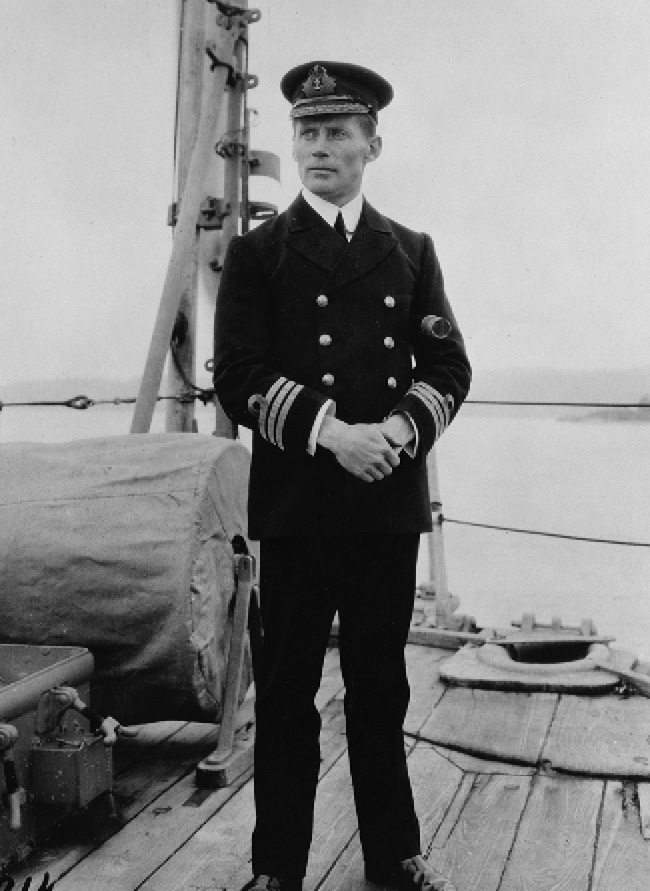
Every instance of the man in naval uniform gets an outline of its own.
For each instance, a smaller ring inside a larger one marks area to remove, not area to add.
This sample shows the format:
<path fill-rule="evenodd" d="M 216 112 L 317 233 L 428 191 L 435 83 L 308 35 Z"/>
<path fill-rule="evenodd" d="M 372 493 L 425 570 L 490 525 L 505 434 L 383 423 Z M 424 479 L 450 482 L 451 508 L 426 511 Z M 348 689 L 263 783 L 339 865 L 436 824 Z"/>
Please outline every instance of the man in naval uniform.
<path fill-rule="evenodd" d="M 282 92 L 292 105 L 293 153 L 304 188 L 286 212 L 231 242 L 225 261 L 216 312 L 215 390 L 230 419 L 254 430 L 249 493 L 249 535 L 260 540 L 260 590 L 264 639 L 264 666 L 257 683 L 255 767 L 256 822 L 252 853 L 253 880 L 245 887 L 259 891 L 299 891 L 306 870 L 319 768 L 319 714 L 314 704 L 333 617 L 338 611 L 340 659 L 344 682 L 348 750 L 366 879 L 399 888 L 454 889 L 421 855 L 419 831 L 406 765 L 402 727 L 409 698 L 404 656 L 416 585 L 415 568 L 420 534 L 432 528 L 425 456 L 455 416 L 469 389 L 470 369 L 461 336 L 445 294 L 440 267 L 430 239 L 382 216 L 361 197 L 364 166 L 380 157 L 381 140 L 375 131 L 377 112 L 392 100 L 392 87 L 378 74 L 355 65 L 313 61 L 291 70 L 281 81 Z"/>

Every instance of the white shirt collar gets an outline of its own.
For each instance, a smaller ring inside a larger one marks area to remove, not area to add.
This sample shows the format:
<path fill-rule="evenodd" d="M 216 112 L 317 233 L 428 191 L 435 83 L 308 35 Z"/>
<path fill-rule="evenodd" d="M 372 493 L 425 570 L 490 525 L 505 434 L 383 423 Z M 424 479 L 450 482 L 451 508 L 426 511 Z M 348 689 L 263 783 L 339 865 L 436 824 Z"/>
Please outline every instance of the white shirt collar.
<path fill-rule="evenodd" d="M 340 207 L 327 201 L 303 187 L 302 192 L 305 201 L 333 228 L 339 211 L 341 211 L 347 232 L 351 235 L 356 229 L 361 216 L 363 205 L 363 195 L 360 193 L 343 207 Z"/>

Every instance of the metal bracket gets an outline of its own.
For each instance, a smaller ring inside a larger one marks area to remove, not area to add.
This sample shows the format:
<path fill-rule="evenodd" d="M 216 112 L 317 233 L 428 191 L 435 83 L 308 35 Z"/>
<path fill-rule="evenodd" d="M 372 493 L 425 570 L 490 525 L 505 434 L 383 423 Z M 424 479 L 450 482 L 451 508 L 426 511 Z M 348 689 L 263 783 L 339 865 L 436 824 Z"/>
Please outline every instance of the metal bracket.
<path fill-rule="evenodd" d="M 209 230 L 221 229 L 223 225 L 223 219 L 231 213 L 230 204 L 219 198 L 215 198 L 211 196 L 207 196 L 203 201 L 201 205 L 197 222 L 197 228 Z M 179 207 L 178 202 L 173 202 L 168 209 L 168 225 L 175 226 L 177 221 Z"/>
<path fill-rule="evenodd" d="M 254 201 L 248 203 L 249 217 L 250 219 L 259 221 L 273 219 L 278 213 L 278 207 L 272 203 L 259 201 Z"/>
<path fill-rule="evenodd" d="M 208 44 L 205 49 L 205 51 L 211 62 L 210 69 L 213 73 L 217 67 L 224 67 L 228 69 L 228 74 L 226 82 L 228 87 L 235 87 L 237 80 L 237 78 L 242 76 L 237 74 L 232 64 L 220 60 L 215 53 L 213 48 L 215 44 Z"/>
<path fill-rule="evenodd" d="M 215 52 L 215 43 L 210 43 L 205 46 L 205 51 L 211 62 L 210 67 L 210 71 L 214 72 L 217 67 L 224 67 L 228 69 L 228 74 L 226 84 L 229 88 L 235 87 L 239 81 L 244 81 L 244 88 L 248 90 L 253 89 L 259 85 L 259 78 L 257 75 L 248 73 L 244 74 L 236 70 L 231 63 L 220 60 Z"/>
<path fill-rule="evenodd" d="M 250 174 L 254 176 L 265 176 L 280 182 L 281 178 L 280 172 L 281 168 L 279 155 L 272 152 L 259 150 L 254 150 L 249 153 Z"/>
<path fill-rule="evenodd" d="M 225 160 L 237 157 L 245 158 L 247 146 L 245 142 L 233 138 L 229 139 L 222 137 L 215 145 L 215 153 Z"/>
<path fill-rule="evenodd" d="M 252 24 L 258 22 L 261 18 L 261 11 L 258 9 L 248 9 L 224 2 L 221 0 L 208 0 L 208 2 L 217 6 L 218 12 L 222 15 L 230 18 L 241 17 L 246 24 Z"/>

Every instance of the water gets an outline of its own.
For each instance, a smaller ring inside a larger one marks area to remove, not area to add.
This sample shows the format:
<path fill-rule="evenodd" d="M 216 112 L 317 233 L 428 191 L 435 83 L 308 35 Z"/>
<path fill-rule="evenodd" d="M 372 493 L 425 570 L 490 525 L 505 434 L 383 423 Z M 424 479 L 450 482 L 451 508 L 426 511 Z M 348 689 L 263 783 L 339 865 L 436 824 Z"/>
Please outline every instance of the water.
<path fill-rule="evenodd" d="M 650 542 L 650 424 L 562 422 L 555 417 L 522 417 L 520 413 L 499 414 L 466 406 L 437 446 L 443 512 L 448 518 L 599 538 Z M 560 615 L 565 623 L 579 624 L 582 618 L 592 618 L 600 632 L 614 634 L 618 645 L 650 659 L 650 548 L 595 544 L 478 529 L 448 523 L 443 526 L 449 587 L 461 600 L 461 611 L 476 617 L 479 625 L 506 624 L 530 611 L 542 622 Z M 85 411 L 54 408 L 6 409 L 0 413 L 0 442 L 26 440 L 53 441 L 128 433 L 133 406 L 98 406 Z M 211 433 L 213 410 L 197 404 L 199 432 Z M 164 430 L 164 404 L 157 408 L 151 430 Z M 426 548 L 422 549 L 418 570 L 420 581 L 427 577 Z"/>
<path fill-rule="evenodd" d="M 552 417 L 532 418 L 479 414 L 467 406 L 441 440 L 438 447 L 439 472 L 444 514 L 451 518 L 574 535 L 650 543 L 650 424 L 561 422 Z M 545 622 L 556 614 L 569 624 L 579 624 L 582 618 L 593 618 L 599 631 L 616 635 L 617 645 L 650 657 L 650 549 L 569 541 L 458 526 L 447 523 L 443 527 L 450 589 L 461 598 L 462 611 L 475 616 L 480 624 L 507 623 L 529 611 Z"/>

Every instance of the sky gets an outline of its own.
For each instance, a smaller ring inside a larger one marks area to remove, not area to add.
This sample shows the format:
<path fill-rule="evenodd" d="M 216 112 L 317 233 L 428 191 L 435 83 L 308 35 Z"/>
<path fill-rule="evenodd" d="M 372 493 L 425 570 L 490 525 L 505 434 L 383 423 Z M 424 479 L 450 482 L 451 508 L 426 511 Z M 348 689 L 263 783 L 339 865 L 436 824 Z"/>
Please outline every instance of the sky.
<path fill-rule="evenodd" d="M 475 371 L 524 367 L 638 369 L 648 391 L 650 238 L 650 3 L 638 0 L 262 0 L 260 22 L 250 27 L 250 71 L 261 79 L 248 101 L 255 111 L 251 146 L 281 155 L 282 186 L 252 182 L 252 197 L 272 197 L 283 210 L 300 188 L 292 163 L 288 107 L 277 84 L 291 66 L 315 58 L 353 61 L 379 71 L 394 86 L 395 100 L 380 116 L 383 156 L 368 168 L 363 189 L 369 201 L 389 217 L 433 236 L 451 301 L 465 337 Z M 0 382 L 89 376 L 127 378 L 142 372 L 171 249 L 171 231 L 165 223 L 173 191 L 173 145 L 178 33 L 178 0 L 0 0 Z M 201 366 L 209 355 L 210 307 L 203 313 Z"/>

